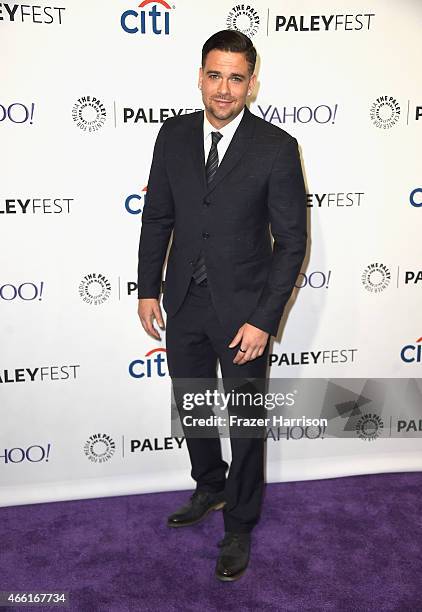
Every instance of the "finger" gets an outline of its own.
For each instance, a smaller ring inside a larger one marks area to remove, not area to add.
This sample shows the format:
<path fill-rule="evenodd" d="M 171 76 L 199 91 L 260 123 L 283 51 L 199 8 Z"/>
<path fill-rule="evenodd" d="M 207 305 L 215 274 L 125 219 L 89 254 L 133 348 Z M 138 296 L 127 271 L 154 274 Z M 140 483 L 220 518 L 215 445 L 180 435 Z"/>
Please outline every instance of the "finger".
<path fill-rule="evenodd" d="M 242 353 L 239 351 L 238 351 L 235 356 L 233 360 L 234 365 L 235 364 L 238 364 L 242 358 L 243 357 L 243 353 Z"/>
<path fill-rule="evenodd" d="M 241 346 L 240 348 L 246 349 L 246 352 L 238 351 L 235 358 L 233 362 L 239 365 L 246 363 L 249 359 L 250 354 L 252 350 L 248 347 L 243 347 Z"/>
<path fill-rule="evenodd" d="M 146 332 L 153 337 L 157 339 L 161 340 L 161 338 L 158 332 L 154 326 L 153 327 L 152 319 L 144 319 L 143 322 L 143 326 Z"/>
<path fill-rule="evenodd" d="M 246 363 L 251 360 L 252 348 L 248 348 L 248 350 L 242 355 L 242 359 L 239 363 L 239 365 L 242 365 Z"/>
<path fill-rule="evenodd" d="M 242 360 L 243 356 L 246 354 L 247 348 L 247 347 L 241 345 L 245 343 L 241 343 L 238 351 L 237 352 L 234 359 L 233 358 L 233 363 L 237 364 L 238 363 Z M 241 350 L 240 349 L 243 349 L 243 351 Z"/>
<path fill-rule="evenodd" d="M 163 320 L 160 306 L 157 304 L 154 308 L 153 312 L 159 326 L 163 329 L 164 329 L 164 322 Z"/>
<path fill-rule="evenodd" d="M 229 345 L 229 348 L 232 348 L 236 346 L 241 340 L 243 336 L 243 334 L 242 327 L 237 333 Z"/>

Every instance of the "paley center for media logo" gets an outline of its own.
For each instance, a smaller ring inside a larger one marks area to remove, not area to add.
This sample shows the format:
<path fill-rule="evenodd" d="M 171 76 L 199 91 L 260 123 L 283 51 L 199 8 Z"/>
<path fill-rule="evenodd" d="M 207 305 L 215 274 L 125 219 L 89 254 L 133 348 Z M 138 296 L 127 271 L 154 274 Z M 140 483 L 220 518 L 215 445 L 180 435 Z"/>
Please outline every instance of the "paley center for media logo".
<path fill-rule="evenodd" d="M 87 132 L 91 132 L 98 131 L 105 123 L 107 116 L 107 112 L 105 106 L 99 98 L 88 95 L 79 98 L 73 106 L 72 111 L 72 119 L 81 130 Z"/>
<path fill-rule="evenodd" d="M 90 305 L 101 305 L 109 299 L 111 292 L 111 283 L 103 274 L 94 272 L 86 275 L 81 281 L 79 285 L 79 295 L 84 302 Z"/>
<path fill-rule="evenodd" d="M 136 8 L 141 10 L 128 9 L 122 13 L 120 20 L 121 27 L 127 34 L 139 34 L 170 35 L 170 11 L 174 10 L 175 6 L 170 6 L 170 4 L 164 0 L 143 0 Z"/>
<path fill-rule="evenodd" d="M 405 118 L 406 125 L 411 127 L 415 122 L 419 121 L 422 116 L 422 106 L 409 99 L 407 101 L 407 110 L 402 110 L 406 106 L 403 100 L 401 105 L 393 96 L 384 95 L 379 97 L 371 103 L 370 110 L 370 117 L 374 125 L 379 128 L 384 130 L 389 129 L 398 124 L 401 117 Z"/>
<path fill-rule="evenodd" d="M 226 28 L 230 30 L 237 30 L 250 37 L 253 37 L 258 31 L 260 24 L 260 17 L 258 12 L 252 5 L 242 3 L 234 6 L 229 13 L 226 20 Z"/>
<path fill-rule="evenodd" d="M 419 283 L 422 283 L 422 270 L 415 268 L 404 268 L 402 269 L 398 266 L 391 268 L 380 262 L 370 264 L 363 270 L 361 278 L 362 284 L 365 289 L 372 293 L 379 293 L 385 290 L 390 284 L 392 278 L 393 272 L 396 279 L 396 287 L 406 286 L 419 287 Z"/>
<path fill-rule="evenodd" d="M 370 116 L 371 120 L 375 126 L 381 129 L 389 129 L 398 123 L 400 117 L 401 109 L 397 100 L 391 96 L 384 95 L 377 98 L 372 104 L 370 108 Z"/>
<path fill-rule="evenodd" d="M 112 437 L 104 433 L 97 433 L 90 436 L 83 446 L 84 453 L 88 460 L 94 463 L 104 463 L 109 460 L 115 454 L 116 448 L 116 444 Z"/>
<path fill-rule="evenodd" d="M 372 293 L 379 293 L 387 288 L 391 280 L 391 271 L 387 266 L 378 262 L 377 263 L 373 263 L 367 266 L 363 272 L 361 277 L 362 283 L 366 290 Z"/>
<path fill-rule="evenodd" d="M 368 441 L 373 441 L 378 438 L 382 434 L 384 426 L 383 421 L 380 416 L 374 413 L 365 414 L 357 421 L 355 429 L 358 437 L 363 440 Z"/>

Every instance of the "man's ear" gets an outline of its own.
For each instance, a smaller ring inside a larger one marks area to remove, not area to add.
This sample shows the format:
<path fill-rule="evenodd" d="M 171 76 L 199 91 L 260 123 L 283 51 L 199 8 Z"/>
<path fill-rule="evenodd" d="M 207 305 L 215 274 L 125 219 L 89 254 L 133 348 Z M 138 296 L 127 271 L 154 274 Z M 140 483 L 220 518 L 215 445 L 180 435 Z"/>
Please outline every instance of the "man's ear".
<path fill-rule="evenodd" d="M 254 73 L 250 78 L 248 88 L 248 92 L 249 90 L 252 94 L 256 84 L 256 76 Z"/>
<path fill-rule="evenodd" d="M 203 71 L 201 66 L 199 69 L 198 84 L 199 89 L 202 89 Z"/>

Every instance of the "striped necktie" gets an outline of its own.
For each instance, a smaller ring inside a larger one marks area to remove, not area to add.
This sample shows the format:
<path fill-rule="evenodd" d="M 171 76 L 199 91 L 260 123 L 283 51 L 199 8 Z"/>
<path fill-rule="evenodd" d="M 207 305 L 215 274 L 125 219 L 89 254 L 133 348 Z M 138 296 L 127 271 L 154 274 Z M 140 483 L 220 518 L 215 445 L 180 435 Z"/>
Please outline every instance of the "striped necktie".
<path fill-rule="evenodd" d="M 209 185 L 215 176 L 219 162 L 217 145 L 222 136 L 222 134 L 218 132 L 211 132 L 212 142 L 205 168 L 207 183 Z M 207 277 L 205 262 L 202 252 L 201 252 L 195 266 L 192 276 L 197 284 L 203 283 Z"/>

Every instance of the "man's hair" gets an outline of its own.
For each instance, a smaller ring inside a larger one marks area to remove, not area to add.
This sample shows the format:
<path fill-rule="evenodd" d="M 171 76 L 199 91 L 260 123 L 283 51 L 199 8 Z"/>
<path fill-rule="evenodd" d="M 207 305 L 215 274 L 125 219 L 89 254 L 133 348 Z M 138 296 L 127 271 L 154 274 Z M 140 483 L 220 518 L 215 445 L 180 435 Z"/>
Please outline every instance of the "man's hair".
<path fill-rule="evenodd" d="M 202 67 L 206 66 L 205 65 L 206 58 L 209 52 L 215 49 L 232 52 L 240 53 L 244 53 L 249 67 L 249 73 L 253 74 L 255 67 L 257 52 L 250 38 L 241 32 L 234 30 L 222 30 L 212 35 L 204 44 L 202 50 Z"/>

